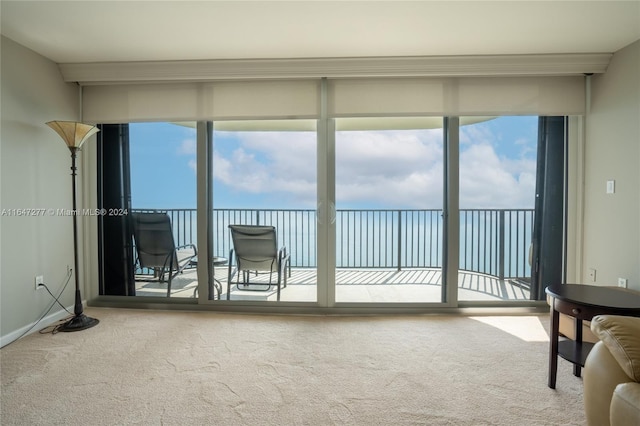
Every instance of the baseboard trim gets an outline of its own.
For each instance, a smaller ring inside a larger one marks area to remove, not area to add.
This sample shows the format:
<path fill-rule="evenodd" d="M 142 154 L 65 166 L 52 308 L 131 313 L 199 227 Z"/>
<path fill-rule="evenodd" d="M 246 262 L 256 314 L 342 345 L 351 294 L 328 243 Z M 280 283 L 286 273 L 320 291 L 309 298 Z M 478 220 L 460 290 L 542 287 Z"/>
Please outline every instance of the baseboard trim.
<path fill-rule="evenodd" d="M 39 320 L 37 320 L 20 328 L 0 337 L 0 348 L 10 344 L 23 337 L 43 329 L 63 319 L 71 316 L 68 312 L 60 308 L 59 310 L 48 315 Z M 71 312 L 73 312 L 74 306 L 70 306 L 66 308 Z"/>

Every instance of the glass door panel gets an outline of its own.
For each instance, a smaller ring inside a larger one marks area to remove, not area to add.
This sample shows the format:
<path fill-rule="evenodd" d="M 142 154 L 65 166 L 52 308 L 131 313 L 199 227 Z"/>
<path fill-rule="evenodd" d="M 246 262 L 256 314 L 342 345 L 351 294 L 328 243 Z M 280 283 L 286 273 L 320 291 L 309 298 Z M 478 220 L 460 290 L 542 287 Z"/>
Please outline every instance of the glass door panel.
<path fill-rule="evenodd" d="M 353 303 L 441 303 L 443 279 L 443 166 L 443 135 L 441 118 L 375 119 L 375 130 L 340 130 L 353 127 L 363 119 L 340 119 L 336 120 L 335 177 L 336 205 L 336 260 L 335 283 L 336 302 Z"/>
<path fill-rule="evenodd" d="M 221 300 L 278 302 L 278 274 L 255 270 L 245 271 L 241 263 L 249 260 L 237 258 L 241 243 L 235 248 L 229 225 L 275 226 L 278 249 L 285 249 L 290 263 L 283 266 L 279 301 L 284 302 L 315 302 L 317 298 L 317 254 L 316 250 L 317 232 L 316 210 L 317 188 L 317 144 L 315 120 L 279 120 L 275 121 L 219 121 L 214 123 L 212 168 L 213 172 L 213 203 L 212 220 L 214 268 L 215 281 L 221 286 Z M 248 241 L 250 251 L 260 246 L 260 242 Z"/>
<path fill-rule="evenodd" d="M 531 265 L 530 255 L 533 227 L 536 178 L 536 163 L 538 132 L 538 116 L 504 116 L 460 127 L 460 156 L 459 179 L 460 227 L 458 301 L 475 301 L 528 300 L 531 280 Z"/>
<path fill-rule="evenodd" d="M 195 123 L 176 124 L 172 123 L 129 123 L 129 157 L 132 218 L 131 224 L 140 223 L 139 240 L 133 239 L 135 264 L 135 296 L 177 297 L 192 298 L 197 295 L 197 279 L 196 176 L 196 134 Z M 170 261 L 176 252 L 178 257 L 175 262 Z M 144 255 L 152 251 L 157 254 L 153 256 Z"/>

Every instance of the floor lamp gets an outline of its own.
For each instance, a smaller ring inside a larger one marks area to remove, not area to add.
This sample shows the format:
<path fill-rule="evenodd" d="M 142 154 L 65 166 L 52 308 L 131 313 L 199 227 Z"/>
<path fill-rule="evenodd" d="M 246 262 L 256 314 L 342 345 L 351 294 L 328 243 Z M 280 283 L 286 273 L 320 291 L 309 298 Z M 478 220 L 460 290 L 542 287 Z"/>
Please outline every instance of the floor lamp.
<path fill-rule="evenodd" d="M 79 331 L 92 327 L 98 324 L 100 320 L 86 316 L 83 312 L 83 308 L 79 282 L 77 230 L 77 216 L 78 214 L 76 196 L 76 160 L 77 152 L 86 139 L 99 131 L 97 127 L 81 123 L 69 121 L 51 121 L 46 123 L 50 127 L 57 132 L 64 141 L 71 153 L 72 163 L 71 167 L 72 185 L 72 196 L 73 208 L 72 212 L 73 222 L 74 254 L 75 297 L 74 312 L 74 317 L 69 320 L 60 326 L 58 330 L 66 332 Z"/>

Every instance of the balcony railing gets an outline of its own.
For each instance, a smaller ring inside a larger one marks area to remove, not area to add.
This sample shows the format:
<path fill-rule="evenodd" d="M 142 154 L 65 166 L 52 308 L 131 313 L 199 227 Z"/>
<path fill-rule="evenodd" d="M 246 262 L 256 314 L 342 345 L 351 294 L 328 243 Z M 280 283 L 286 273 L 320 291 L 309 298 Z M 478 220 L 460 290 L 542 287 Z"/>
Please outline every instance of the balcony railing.
<path fill-rule="evenodd" d="M 336 210 L 336 268 L 441 268 L 443 259 L 443 238 L 444 226 L 442 210 Z M 533 225 L 534 209 L 460 209 L 460 249 L 459 266 L 461 270 L 487 274 L 503 279 L 521 279 L 530 277 L 529 250 Z M 290 254 L 293 267 L 316 267 L 317 218 L 315 210 L 253 209 L 215 209 L 212 216 L 213 232 L 213 251 L 216 256 L 227 256 L 231 247 L 228 225 L 235 223 L 276 226 L 280 246 L 286 246 Z M 174 231 L 174 236 L 178 245 L 196 243 L 196 209 L 133 209 L 139 212 L 157 211 L 166 213 L 170 216 Z"/>

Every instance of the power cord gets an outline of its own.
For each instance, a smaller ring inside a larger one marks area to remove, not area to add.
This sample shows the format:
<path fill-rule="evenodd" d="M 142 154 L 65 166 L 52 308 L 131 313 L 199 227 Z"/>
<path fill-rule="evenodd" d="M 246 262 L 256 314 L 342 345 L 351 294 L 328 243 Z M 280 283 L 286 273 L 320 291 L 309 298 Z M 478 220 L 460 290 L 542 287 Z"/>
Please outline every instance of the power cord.
<path fill-rule="evenodd" d="M 71 269 L 69 269 L 67 280 L 58 297 L 54 296 L 48 288 L 44 283 L 39 285 L 44 287 L 54 300 L 54 302 L 49 309 L 50 310 L 56 303 L 66 311 L 71 317 L 68 317 L 61 320 L 57 324 L 46 327 L 38 331 L 41 334 L 47 334 L 49 333 L 54 334 L 58 333 L 62 326 L 71 318 L 74 314 L 59 302 L 59 298 L 62 294 L 66 288 L 68 284 L 71 277 Z"/>
<path fill-rule="evenodd" d="M 42 282 L 39 286 L 44 287 L 54 300 L 49 307 L 40 317 L 33 325 L 26 330 L 20 335 L 10 342 L 2 346 L 0 349 L 6 347 L 23 337 L 39 324 L 45 316 L 49 314 L 49 313 L 56 303 L 62 307 L 66 311 L 71 315 L 74 315 L 60 303 L 59 299 L 65 290 L 71 278 L 72 274 L 72 269 L 70 268 L 67 273 L 66 281 L 59 294 L 57 297 L 53 295 L 46 285 Z M 51 332 L 53 334 L 57 333 L 59 329 L 60 325 L 46 327 L 38 332 L 41 334 L 43 334 Z"/>
<path fill-rule="evenodd" d="M 59 302 L 59 297 L 61 296 L 56 297 L 54 296 L 46 285 L 47 284 L 42 283 L 38 286 L 44 287 L 47 292 L 48 292 L 58 305 L 68 313 L 71 315 L 74 315 L 68 309 Z M 65 286 L 66 288 L 66 283 Z"/>

